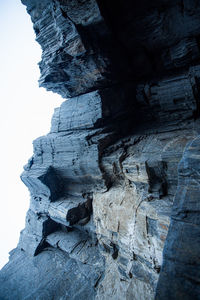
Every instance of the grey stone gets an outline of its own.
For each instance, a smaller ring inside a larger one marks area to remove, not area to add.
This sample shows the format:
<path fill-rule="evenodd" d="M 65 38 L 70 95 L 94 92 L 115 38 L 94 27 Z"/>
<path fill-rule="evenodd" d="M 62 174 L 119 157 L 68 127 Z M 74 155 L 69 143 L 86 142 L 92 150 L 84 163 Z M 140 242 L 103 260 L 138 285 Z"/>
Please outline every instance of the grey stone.
<path fill-rule="evenodd" d="M 157 284 L 157 299 L 199 299 L 199 294 L 199 203 L 198 199 L 199 183 L 199 142 L 200 92 L 200 37 L 200 9 L 197 1 L 161 0 L 146 1 L 66 0 L 23 0 L 31 17 L 37 40 L 42 49 L 42 59 L 39 65 L 41 73 L 39 85 L 59 94 L 66 99 L 54 112 L 50 133 L 34 141 L 33 155 L 25 167 L 21 178 L 30 191 L 31 199 L 25 227 L 21 234 L 17 249 L 11 252 L 10 260 L 0 273 L 0 299 L 92 299 L 101 300 L 114 299 L 149 300 L 154 299 Z M 185 144 L 193 140 L 184 152 Z"/>
<path fill-rule="evenodd" d="M 199 187 L 199 173 L 200 139 L 198 136 L 195 140 L 188 144 L 179 165 L 179 181 L 172 211 L 171 222 L 164 250 L 164 260 L 160 277 L 158 284 L 156 299 L 181 299 L 182 296 L 185 299 L 199 299 L 200 290 L 199 292 L 199 263 L 199 223 L 200 225 L 199 212 L 200 208 L 198 199 Z"/>
<path fill-rule="evenodd" d="M 73 259 L 71 259 L 62 251 L 49 248 L 35 257 L 31 258 L 24 252 L 17 250 L 12 255 L 13 266 L 6 265 L 0 277 L 0 287 L 1 297 L 4 299 L 59 299 L 77 299 L 78 296 L 83 299 L 85 294 L 90 295 L 91 299 L 94 299 L 94 295 L 92 289 L 92 284 L 88 279 L 86 273 L 83 274 L 81 270 L 81 264 L 78 265 Z M 92 272 L 90 268 L 87 271 Z M 76 281 L 73 279 L 77 277 Z M 2 274 L 8 274 L 5 276 Z M 88 275 L 92 275 L 88 273 Z"/>

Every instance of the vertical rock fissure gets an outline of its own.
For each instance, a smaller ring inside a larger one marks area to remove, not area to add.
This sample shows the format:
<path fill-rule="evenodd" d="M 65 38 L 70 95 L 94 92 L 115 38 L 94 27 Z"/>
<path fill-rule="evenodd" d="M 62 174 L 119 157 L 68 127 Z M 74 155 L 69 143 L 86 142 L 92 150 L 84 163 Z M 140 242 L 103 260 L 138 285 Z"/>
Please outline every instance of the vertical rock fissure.
<path fill-rule="evenodd" d="M 198 145 L 200 62 L 199 40 L 200 32 L 200 9 L 195 0 L 181 1 L 141 0 L 138 4 L 133 1 L 57 0 L 23 0 L 31 17 L 37 40 L 42 49 L 42 59 L 39 64 L 41 75 L 39 84 L 48 90 L 58 93 L 65 99 L 59 108 L 55 109 L 50 132 L 34 141 L 34 154 L 26 166 L 21 177 L 31 193 L 30 206 L 22 233 L 17 248 L 11 252 L 10 260 L 0 273 L 0 297 L 4 299 L 78 299 L 153 300 L 157 289 L 156 298 L 165 299 L 170 295 L 171 299 L 198 299 L 198 224 L 199 210 L 198 206 L 199 164 Z M 195 267 L 197 276 L 192 275 Z M 183 153 L 185 146 L 192 141 Z M 186 287 L 180 286 L 183 281 Z"/>

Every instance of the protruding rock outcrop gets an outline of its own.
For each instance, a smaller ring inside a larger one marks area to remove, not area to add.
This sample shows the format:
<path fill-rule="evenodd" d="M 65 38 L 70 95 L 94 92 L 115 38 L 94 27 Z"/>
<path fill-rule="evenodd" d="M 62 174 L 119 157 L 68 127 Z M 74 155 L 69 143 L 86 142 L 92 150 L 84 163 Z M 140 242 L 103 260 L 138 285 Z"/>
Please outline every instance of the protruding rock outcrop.
<path fill-rule="evenodd" d="M 199 227 L 200 223 L 200 205 L 199 200 L 200 178 L 200 138 L 198 137 L 187 146 L 179 165 L 179 180 L 176 195 L 174 201 L 171 218 L 171 223 L 164 251 L 164 259 L 161 276 L 159 281 L 156 299 L 182 299 L 199 299 L 200 257 L 199 255 L 200 231 Z"/>
<path fill-rule="evenodd" d="M 200 98 L 200 52 L 199 47 L 200 25 L 200 9 L 196 1 L 135 1 L 55 0 L 23 0 L 31 17 L 37 40 L 43 49 L 42 59 L 39 65 L 41 72 L 40 85 L 63 96 L 66 100 L 54 112 L 50 133 L 34 141 L 34 154 L 25 167 L 21 177 L 31 193 L 30 207 L 27 215 L 25 228 L 21 233 L 19 244 L 11 254 L 10 261 L 3 269 L 0 275 L 0 298 L 5 299 L 106 299 L 149 300 L 155 298 L 157 282 L 159 278 L 157 293 L 158 299 L 187 299 L 192 295 L 193 299 L 198 299 L 198 278 L 191 275 L 194 266 L 198 270 L 198 210 L 198 133 Z M 187 291 L 181 288 L 182 279 L 186 284 Z M 165 242 L 164 263 L 162 268 L 162 254 Z M 195 244 L 192 250 L 186 244 L 191 242 Z M 193 140 L 183 155 L 185 146 Z M 169 224 L 171 214 L 172 219 L 167 240 Z M 180 159 L 179 178 L 177 170 Z"/>

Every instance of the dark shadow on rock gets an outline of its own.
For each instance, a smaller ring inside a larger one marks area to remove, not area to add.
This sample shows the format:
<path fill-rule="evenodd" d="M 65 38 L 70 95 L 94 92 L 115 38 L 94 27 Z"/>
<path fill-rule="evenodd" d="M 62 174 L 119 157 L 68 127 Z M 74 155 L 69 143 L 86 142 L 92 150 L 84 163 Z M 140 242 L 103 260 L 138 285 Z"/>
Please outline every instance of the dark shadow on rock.
<path fill-rule="evenodd" d="M 78 223 L 80 225 L 84 225 L 89 222 L 91 214 L 92 214 L 92 198 L 89 197 L 86 202 L 83 203 L 78 205 L 78 206 L 73 208 L 68 211 L 66 218 L 70 225 L 71 226 Z"/>
<path fill-rule="evenodd" d="M 61 197 L 62 197 L 64 192 L 63 193 L 64 184 L 61 177 L 58 174 L 54 168 L 50 166 L 47 170 L 45 174 L 39 177 L 39 180 L 44 184 L 50 189 L 50 199 L 52 202 L 55 201 Z"/>

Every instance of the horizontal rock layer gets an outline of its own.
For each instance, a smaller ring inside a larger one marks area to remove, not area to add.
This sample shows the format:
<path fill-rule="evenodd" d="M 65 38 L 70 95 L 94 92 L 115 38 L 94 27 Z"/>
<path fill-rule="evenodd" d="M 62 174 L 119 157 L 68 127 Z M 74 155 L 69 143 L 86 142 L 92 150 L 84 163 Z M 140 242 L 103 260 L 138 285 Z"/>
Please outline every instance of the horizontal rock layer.
<path fill-rule="evenodd" d="M 190 299 L 198 299 L 198 276 L 192 276 L 194 268 L 198 270 L 198 232 L 195 228 L 198 223 L 198 134 L 200 98 L 200 67 L 199 38 L 200 34 L 199 7 L 196 1 L 168 1 L 154 0 L 150 2 L 143 0 L 136 4 L 132 1 L 59 0 L 23 0 L 31 17 L 37 40 L 43 51 L 40 67 L 41 72 L 40 85 L 67 98 L 54 112 L 50 133 L 34 141 L 34 154 L 25 167 L 21 178 L 31 193 L 30 207 L 27 213 L 25 229 L 21 233 L 18 247 L 11 252 L 10 261 L 0 273 L 0 298 L 5 299 L 137 299 L 163 299 Z M 187 246 L 194 242 L 194 250 Z"/>

